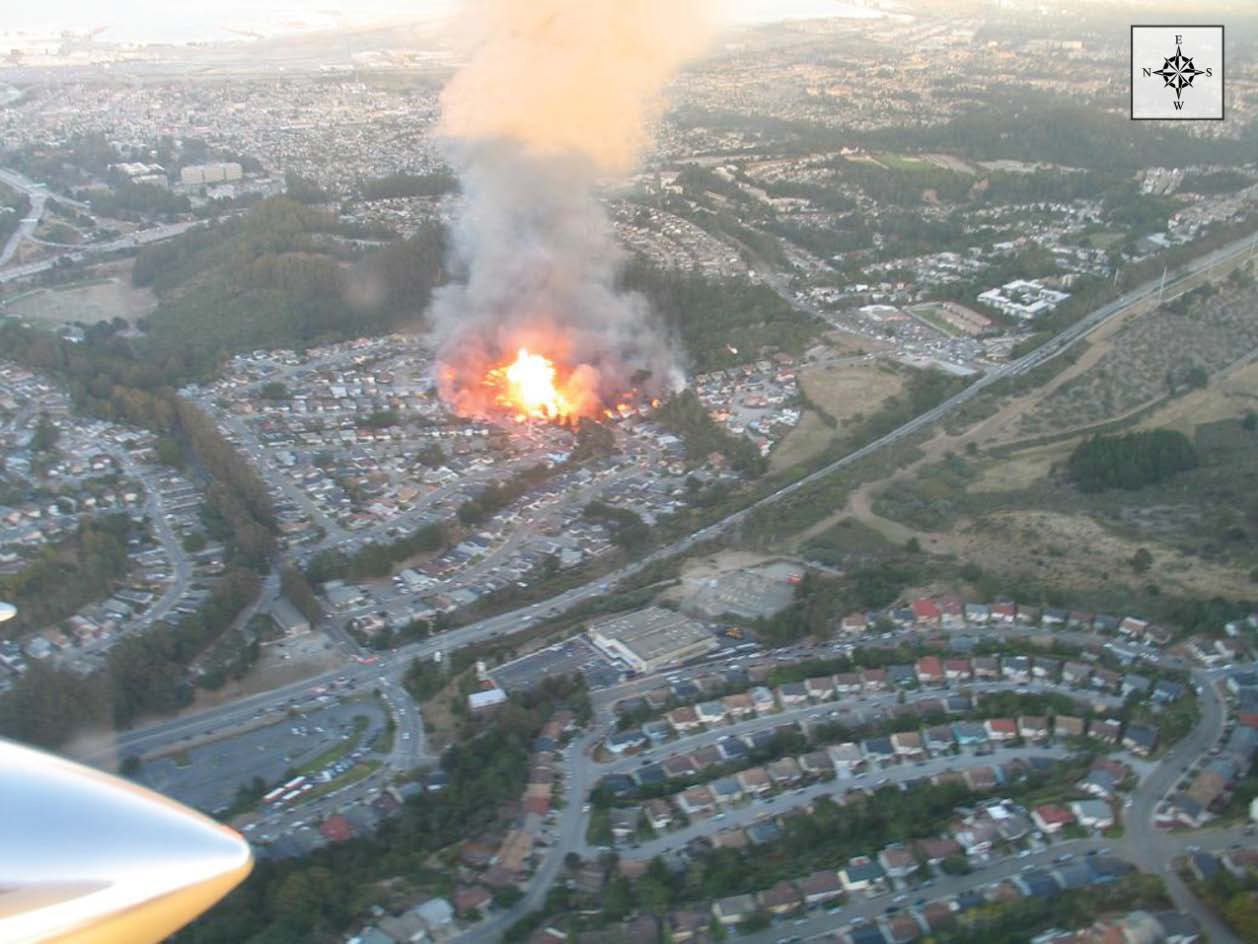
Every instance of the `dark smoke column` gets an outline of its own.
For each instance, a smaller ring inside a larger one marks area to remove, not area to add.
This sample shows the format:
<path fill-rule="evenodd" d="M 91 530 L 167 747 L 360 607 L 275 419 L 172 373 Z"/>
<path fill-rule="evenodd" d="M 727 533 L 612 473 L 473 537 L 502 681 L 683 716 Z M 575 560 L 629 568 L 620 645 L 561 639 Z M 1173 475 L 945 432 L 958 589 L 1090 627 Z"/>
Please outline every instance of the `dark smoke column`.
<path fill-rule="evenodd" d="M 441 129 L 448 159 L 459 175 L 464 196 L 453 231 L 452 268 L 456 279 L 437 293 L 429 315 L 438 355 L 437 382 L 448 405 L 466 416 L 491 412 L 481 378 L 524 346 L 559 363 L 570 375 L 571 393 L 589 413 L 629 387 L 631 377 L 650 372 L 649 386 L 658 393 L 680 386 L 680 361 L 640 296 L 616 292 L 615 281 L 622 257 L 595 191 L 597 177 L 628 174 L 636 164 L 658 111 L 661 89 L 685 61 L 701 52 L 710 35 L 709 0 L 466 0 L 459 22 L 469 58 L 443 92 Z"/>

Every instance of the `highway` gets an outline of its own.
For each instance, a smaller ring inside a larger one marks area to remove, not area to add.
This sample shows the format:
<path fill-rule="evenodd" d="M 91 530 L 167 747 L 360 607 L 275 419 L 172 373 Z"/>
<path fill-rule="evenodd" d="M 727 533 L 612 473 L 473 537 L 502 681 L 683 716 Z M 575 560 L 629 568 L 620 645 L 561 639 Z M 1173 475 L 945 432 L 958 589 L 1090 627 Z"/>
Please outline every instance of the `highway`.
<path fill-rule="evenodd" d="M 0 250 L 0 267 L 7 265 L 12 259 L 23 241 L 32 237 L 42 218 L 48 194 L 46 188 L 33 182 L 16 172 L 0 169 L 0 181 L 26 195 L 30 199 L 31 209 Z"/>
<path fill-rule="evenodd" d="M 393 669 L 403 670 L 414 658 L 430 658 L 438 651 L 448 652 L 519 630 L 527 617 L 532 619 L 553 611 L 563 612 L 607 592 L 609 588 L 640 573 L 646 567 L 685 552 L 730 530 L 755 512 L 768 507 L 934 423 L 1003 378 L 1026 373 L 1056 357 L 1124 310 L 1157 295 L 1162 287 L 1160 278 L 1147 282 L 1080 320 L 1034 351 L 980 379 L 952 397 L 886 435 L 702 529 L 600 579 L 566 591 L 546 601 L 472 623 L 382 655 L 373 667 L 355 666 L 329 671 L 301 682 L 192 715 L 153 724 L 118 735 L 116 750 L 100 751 L 91 760 L 148 751 L 208 728 L 215 728 L 250 715 L 257 710 L 281 704 L 305 690 L 328 683 L 337 676 L 348 673 L 363 681 Z M 1245 237 L 1195 260 L 1166 282 L 1165 289 L 1169 297 L 1177 287 L 1203 270 L 1255 250 L 1255 238 Z"/>
<path fill-rule="evenodd" d="M 27 195 L 31 202 L 32 210 L 0 251 L 0 284 L 18 280 L 52 269 L 64 258 L 78 263 L 92 255 L 135 248 L 177 236 L 195 227 L 203 225 L 201 221 L 187 221 L 161 225 L 141 230 L 110 240 L 67 247 L 68 251 L 37 262 L 6 268 L 13 258 L 22 242 L 29 239 L 54 248 L 55 244 L 35 240 L 33 235 L 42 218 L 46 202 L 50 198 L 82 210 L 90 210 L 86 205 L 58 194 L 51 194 L 45 185 L 34 181 L 13 170 L 0 168 L 0 181 Z"/>

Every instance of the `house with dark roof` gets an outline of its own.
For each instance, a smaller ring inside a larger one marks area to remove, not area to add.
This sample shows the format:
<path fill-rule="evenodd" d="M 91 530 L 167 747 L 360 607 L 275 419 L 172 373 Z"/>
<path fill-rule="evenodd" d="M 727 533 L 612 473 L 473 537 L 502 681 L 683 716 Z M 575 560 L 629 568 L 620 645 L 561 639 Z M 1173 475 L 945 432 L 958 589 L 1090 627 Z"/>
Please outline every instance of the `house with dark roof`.
<path fill-rule="evenodd" d="M 719 805 L 728 806 L 738 802 L 743 798 L 743 791 L 738 781 L 734 776 L 716 779 L 709 786 L 713 796 Z"/>
<path fill-rule="evenodd" d="M 958 721 L 951 727 L 956 741 L 962 748 L 980 746 L 987 744 L 987 734 L 985 726 L 981 722 L 971 721 Z"/>
<path fill-rule="evenodd" d="M 1017 874 L 1012 880 L 1022 893 L 1030 897 L 1043 898 L 1053 897 L 1061 892 L 1062 888 L 1052 874 L 1042 869 L 1032 869 Z"/>
<path fill-rule="evenodd" d="M 829 754 L 824 749 L 803 754 L 799 759 L 800 768 L 805 775 L 814 778 L 823 778 L 832 777 L 836 770 Z"/>
<path fill-rule="evenodd" d="M 1158 742 L 1158 734 L 1156 729 L 1146 725 L 1134 724 L 1129 724 L 1123 734 L 1122 743 L 1125 748 L 1140 756 L 1147 756 L 1155 750 Z"/>
<path fill-rule="evenodd" d="M 866 891 L 884 882 L 885 874 L 883 868 L 868 857 L 863 856 L 854 858 L 845 866 L 839 870 L 838 876 L 845 891 L 850 893 L 855 892 Z"/>
<path fill-rule="evenodd" d="M 875 763 L 887 762 L 895 757 L 895 750 L 889 737 L 885 736 L 867 738 L 861 745 L 862 752 L 865 758 Z"/>
<path fill-rule="evenodd" d="M 744 831 L 752 844 L 758 845 L 773 842 L 780 838 L 781 832 L 775 823 L 770 820 L 765 819 L 756 822 L 746 827 Z"/>

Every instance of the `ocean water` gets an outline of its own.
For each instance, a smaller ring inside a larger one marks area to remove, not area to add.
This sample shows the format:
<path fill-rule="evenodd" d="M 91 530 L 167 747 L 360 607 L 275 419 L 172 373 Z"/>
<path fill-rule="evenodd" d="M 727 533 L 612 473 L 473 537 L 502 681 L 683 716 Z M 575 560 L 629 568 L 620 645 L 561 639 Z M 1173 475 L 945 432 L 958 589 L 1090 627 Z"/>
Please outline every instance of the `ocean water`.
<path fill-rule="evenodd" d="M 43 0 L 6 9 L 0 22 L 0 34 L 29 33 L 47 36 L 66 31 L 82 34 L 102 28 L 100 40 L 117 43 L 170 43 L 211 42 L 246 38 L 250 35 L 268 36 L 358 25 L 372 22 L 443 17 L 457 7 L 459 0 L 253 0 L 224 0 L 210 4 L 180 5 L 164 0 Z M 875 8 L 837 0 L 717 0 L 724 16 L 736 23 L 758 23 L 826 17 L 875 18 L 885 15 Z"/>

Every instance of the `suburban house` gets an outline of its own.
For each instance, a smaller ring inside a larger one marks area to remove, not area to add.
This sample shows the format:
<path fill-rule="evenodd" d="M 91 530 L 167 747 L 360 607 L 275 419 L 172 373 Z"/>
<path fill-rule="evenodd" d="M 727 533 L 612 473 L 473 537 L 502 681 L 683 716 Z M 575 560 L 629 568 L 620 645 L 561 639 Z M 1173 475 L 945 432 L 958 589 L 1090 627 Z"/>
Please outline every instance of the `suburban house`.
<path fill-rule="evenodd" d="M 754 767 L 740 772 L 736 776 L 739 785 L 745 794 L 752 796 L 762 796 L 771 792 L 773 787 L 772 782 L 763 767 Z"/>
<path fill-rule="evenodd" d="M 760 894 L 760 902 L 762 907 L 772 915 L 779 916 L 791 914 L 801 909 L 804 903 L 802 895 L 793 883 L 788 881 L 782 881 Z"/>
<path fill-rule="evenodd" d="M 1148 756 L 1156 749 L 1158 738 L 1157 729 L 1145 725 L 1131 724 L 1127 726 L 1122 739 L 1122 745 L 1133 753 L 1142 756 Z"/>
<path fill-rule="evenodd" d="M 797 882 L 799 890 L 803 897 L 804 904 L 808 907 L 813 907 L 821 905 L 839 898 L 843 892 L 843 887 L 835 871 L 823 869 L 815 872 Z"/>
<path fill-rule="evenodd" d="M 878 854 L 878 863 L 890 878 L 904 878 L 910 875 L 918 869 L 918 862 L 910 849 L 902 845 L 897 844 L 887 846 Z"/>
<path fill-rule="evenodd" d="M 1047 834 L 1055 834 L 1059 832 L 1066 826 L 1075 823 L 1075 816 L 1066 808 L 1056 804 L 1045 804 L 1033 809 L 1032 818 L 1037 828 Z"/>
<path fill-rule="evenodd" d="M 1017 718 L 1017 728 L 1019 736 L 1026 740 L 1038 741 L 1047 739 L 1049 735 L 1049 726 L 1047 718 L 1043 716 L 1024 716 Z"/>
<path fill-rule="evenodd" d="M 1072 802 L 1069 808 L 1079 824 L 1087 828 L 1104 830 L 1113 826 L 1115 821 L 1112 809 L 1109 803 L 1096 799 Z"/>
<path fill-rule="evenodd" d="M 878 864 L 867 857 L 862 856 L 854 858 L 838 872 L 838 876 L 845 891 L 850 893 L 868 890 L 881 884 L 885 878 L 884 870 Z"/>
<path fill-rule="evenodd" d="M 758 908 L 755 898 L 751 895 L 743 894 L 720 899 L 712 904 L 712 914 L 719 924 L 725 927 L 734 927 L 744 922 L 757 912 Z"/>
<path fill-rule="evenodd" d="M 1018 725 L 1012 718 L 996 718 L 985 721 L 983 726 L 988 739 L 995 742 L 1002 742 L 1014 740 L 1019 736 Z"/>

